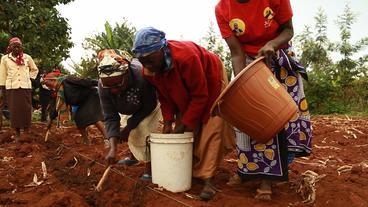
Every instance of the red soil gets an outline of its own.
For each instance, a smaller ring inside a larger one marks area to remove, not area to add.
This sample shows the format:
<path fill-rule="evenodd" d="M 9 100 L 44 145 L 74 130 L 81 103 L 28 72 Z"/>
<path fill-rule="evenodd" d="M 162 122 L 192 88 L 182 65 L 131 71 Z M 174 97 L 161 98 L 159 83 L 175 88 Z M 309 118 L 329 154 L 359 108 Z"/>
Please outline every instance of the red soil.
<path fill-rule="evenodd" d="M 101 193 L 96 192 L 95 188 L 106 167 L 104 156 L 107 151 L 104 147 L 102 139 L 96 128 L 90 129 L 92 145 L 84 145 L 75 127 L 64 128 L 59 130 L 53 129 L 48 142 L 44 143 L 45 125 L 40 123 L 33 124 L 30 138 L 27 143 L 15 144 L 8 129 L 3 130 L 0 136 L 0 207 L 11 206 L 51 206 L 55 207 L 64 206 L 111 206 L 115 207 L 122 206 L 223 206 L 328 206 L 341 207 L 346 206 L 353 207 L 368 206 L 368 160 L 367 156 L 368 146 L 368 118 L 356 117 L 351 118 L 342 116 L 318 116 L 312 118 L 314 130 L 314 146 L 312 155 L 306 159 L 296 159 L 290 167 L 290 182 L 275 184 L 272 196 L 273 200 L 269 202 L 261 202 L 254 199 L 255 191 L 258 181 L 250 182 L 234 187 L 227 186 L 226 182 L 236 169 L 235 152 L 228 154 L 225 158 L 215 178 L 216 186 L 221 190 L 213 200 L 206 202 L 200 201 L 187 197 L 185 193 L 173 193 L 159 189 L 153 184 L 139 181 L 138 177 L 142 174 L 144 168 L 142 164 L 130 167 L 114 166 Z M 300 193 L 296 192 L 295 186 L 302 180 L 302 174 L 309 169 L 322 176 L 319 181 L 315 183 L 316 193 L 315 201 L 311 204 L 304 203 Z M 192 189 L 186 193 L 197 194 L 201 189 L 201 183 L 194 179 Z M 123 143 L 120 147 L 119 159 L 124 157 L 127 152 L 127 145 Z M 37 186 L 25 187 L 32 182 L 35 173 L 39 182 L 44 181 Z M 45 162 L 47 170 L 47 177 L 43 178 L 41 162 Z M 338 168 L 348 164 L 345 171 Z M 90 175 L 86 176 L 89 167 Z"/>

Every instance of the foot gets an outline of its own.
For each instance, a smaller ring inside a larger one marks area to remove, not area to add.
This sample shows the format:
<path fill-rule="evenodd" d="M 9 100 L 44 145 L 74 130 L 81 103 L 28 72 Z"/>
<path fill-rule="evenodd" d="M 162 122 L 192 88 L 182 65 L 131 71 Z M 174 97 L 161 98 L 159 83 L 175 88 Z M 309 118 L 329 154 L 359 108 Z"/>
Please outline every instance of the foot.
<path fill-rule="evenodd" d="M 271 182 L 269 181 L 263 180 L 261 183 L 260 187 L 256 190 L 256 194 L 255 199 L 263 201 L 271 201 L 272 190 L 271 186 Z"/>
<path fill-rule="evenodd" d="M 105 158 L 107 161 L 109 165 L 117 163 L 116 162 L 116 149 L 115 147 L 111 147 L 106 157 Z"/>
<path fill-rule="evenodd" d="M 211 181 L 211 178 L 207 179 L 205 179 L 204 182 L 205 182 L 204 187 L 201 192 L 199 196 L 202 200 L 206 201 L 210 200 L 214 197 L 216 193 L 216 189 L 213 185 Z"/>
<path fill-rule="evenodd" d="M 229 180 L 226 184 L 230 186 L 234 186 L 239 185 L 242 183 L 240 176 L 238 174 L 234 174 Z"/>
<path fill-rule="evenodd" d="M 16 129 L 14 137 L 15 141 L 15 143 L 19 143 L 20 141 L 20 130 L 18 129 Z"/>

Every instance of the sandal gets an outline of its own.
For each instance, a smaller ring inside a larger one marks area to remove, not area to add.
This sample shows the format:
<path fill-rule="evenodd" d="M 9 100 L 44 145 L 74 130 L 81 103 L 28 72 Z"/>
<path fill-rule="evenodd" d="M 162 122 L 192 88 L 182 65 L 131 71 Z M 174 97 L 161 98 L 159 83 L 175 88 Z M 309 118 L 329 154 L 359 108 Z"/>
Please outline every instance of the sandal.
<path fill-rule="evenodd" d="M 131 159 L 128 157 L 122 160 L 120 160 L 116 163 L 122 165 L 131 166 L 139 163 L 139 161 L 135 159 Z"/>
<path fill-rule="evenodd" d="M 146 173 L 144 174 L 140 177 L 140 180 L 145 181 L 152 181 L 152 176 Z"/>
<path fill-rule="evenodd" d="M 199 196 L 201 200 L 207 201 L 211 200 L 215 195 L 218 190 L 211 184 L 205 184 L 205 185 Z"/>
<path fill-rule="evenodd" d="M 257 193 L 255 197 L 255 199 L 263 201 L 271 201 L 271 199 L 272 191 L 270 190 L 265 190 L 257 189 L 256 192 Z"/>
<path fill-rule="evenodd" d="M 202 200 L 207 201 L 211 200 L 215 195 L 216 193 L 216 191 L 210 187 L 206 188 L 206 186 L 205 186 L 202 191 L 200 195 L 199 193 L 199 196 Z"/>

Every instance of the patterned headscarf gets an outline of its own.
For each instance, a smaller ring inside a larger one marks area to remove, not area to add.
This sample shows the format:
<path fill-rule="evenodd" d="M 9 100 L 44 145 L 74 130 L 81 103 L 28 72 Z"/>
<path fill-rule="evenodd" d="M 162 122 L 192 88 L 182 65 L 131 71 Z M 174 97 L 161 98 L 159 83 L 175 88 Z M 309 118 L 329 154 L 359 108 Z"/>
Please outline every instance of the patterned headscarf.
<path fill-rule="evenodd" d="M 133 53 L 134 53 L 136 57 L 143 57 L 149 55 L 149 54 L 158 50 L 162 48 L 167 45 L 167 41 L 165 37 L 165 33 L 152 27 L 147 27 L 140 30 L 136 33 L 135 38 L 133 45 Z"/>
<path fill-rule="evenodd" d="M 22 43 L 20 39 L 21 38 L 15 37 L 14 37 L 9 40 L 9 44 L 16 43 L 22 44 Z"/>
<path fill-rule="evenodd" d="M 100 78 L 108 77 L 112 77 L 122 75 L 127 73 L 131 59 L 132 59 L 128 52 L 119 50 L 107 49 L 103 49 L 105 50 L 101 50 L 98 54 L 98 58 L 99 62 L 98 70 Z"/>
<path fill-rule="evenodd" d="M 21 38 L 15 37 L 14 37 L 9 40 L 9 45 L 7 49 L 7 53 L 11 53 L 12 51 L 10 45 L 17 43 L 21 45 L 22 45 L 22 43 L 20 39 Z M 20 51 L 18 55 L 17 56 L 15 61 L 17 65 L 24 65 L 23 52 L 24 51 Z"/>
<path fill-rule="evenodd" d="M 43 79 L 46 80 L 55 80 L 56 82 L 56 88 L 54 89 L 57 95 L 56 100 L 56 111 L 57 111 L 59 115 L 58 118 L 58 123 L 60 120 L 60 115 L 66 113 L 68 113 L 69 119 L 71 119 L 70 113 L 70 106 L 67 106 L 65 99 L 64 86 L 62 83 L 62 82 L 66 77 L 65 75 L 60 72 L 60 70 L 54 70 L 54 71 L 47 74 Z"/>

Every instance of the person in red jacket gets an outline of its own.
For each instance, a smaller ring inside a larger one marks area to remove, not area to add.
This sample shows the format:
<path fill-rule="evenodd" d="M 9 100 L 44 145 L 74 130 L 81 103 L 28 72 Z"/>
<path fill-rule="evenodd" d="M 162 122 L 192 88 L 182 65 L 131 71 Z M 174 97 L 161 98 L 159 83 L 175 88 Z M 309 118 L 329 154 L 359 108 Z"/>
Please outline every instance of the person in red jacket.
<path fill-rule="evenodd" d="M 194 155 L 193 176 L 204 180 L 204 187 L 200 195 L 202 199 L 207 200 L 212 198 L 216 192 L 212 183 L 212 179 L 218 166 L 219 162 L 222 158 L 223 146 L 232 142 L 227 140 L 233 138 L 232 132 L 224 120 L 217 116 L 210 117 L 210 110 L 212 105 L 228 81 L 223 65 L 219 57 L 196 44 L 188 41 L 184 41 L 166 40 L 164 32 L 151 27 L 140 29 L 136 34 L 133 46 L 133 51 L 135 55 L 144 66 L 143 74 L 145 78 L 151 82 L 156 88 L 158 92 L 164 122 L 163 133 L 183 133 L 186 131 L 190 131 L 194 132 Z M 174 121 L 175 127 L 171 128 Z"/>
<path fill-rule="evenodd" d="M 289 0 L 220 0 L 216 7 L 215 11 L 218 25 L 222 36 L 228 45 L 231 52 L 232 62 L 235 76 L 248 64 L 256 58 L 264 55 L 266 63 L 279 81 L 286 89 L 299 108 L 298 112 L 274 138 L 265 144 L 257 142 L 246 134 L 236 129 L 238 160 L 238 175 L 234 175 L 228 184 L 235 184 L 245 180 L 258 179 L 262 180 L 260 187 L 257 189 L 256 199 L 265 200 L 271 200 L 272 189 L 271 188 L 271 180 L 275 180 L 284 181 L 288 179 L 288 166 L 292 161 L 294 157 L 308 156 L 311 152 L 312 130 L 310 120 L 310 116 L 306 99 L 304 93 L 302 78 L 307 79 L 306 70 L 296 61 L 292 48 L 288 43 L 292 38 L 294 33 L 292 21 L 293 14 Z M 261 87 L 258 92 L 263 93 Z"/>

